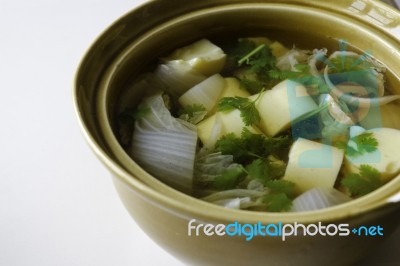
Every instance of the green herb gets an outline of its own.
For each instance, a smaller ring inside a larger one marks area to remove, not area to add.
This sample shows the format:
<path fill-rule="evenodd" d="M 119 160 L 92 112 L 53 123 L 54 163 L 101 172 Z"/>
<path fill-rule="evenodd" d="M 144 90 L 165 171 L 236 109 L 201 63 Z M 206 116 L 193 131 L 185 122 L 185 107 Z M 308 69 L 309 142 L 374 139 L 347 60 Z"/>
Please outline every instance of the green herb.
<path fill-rule="evenodd" d="M 286 211 L 290 210 L 290 209 L 292 205 L 292 200 L 284 193 L 272 193 L 264 196 L 263 201 L 266 205 L 266 207 L 267 211 L 274 212 L 279 212 Z"/>
<path fill-rule="evenodd" d="M 293 182 L 286 180 L 280 179 L 278 180 L 272 180 L 268 181 L 265 185 L 271 190 L 271 193 L 285 193 L 289 197 L 293 197 L 295 188 L 295 184 Z"/>
<path fill-rule="evenodd" d="M 256 103 L 260 98 L 264 91 L 261 91 L 257 97 L 257 98 L 252 101 L 248 98 L 240 97 L 239 96 L 233 97 L 223 97 L 218 103 L 218 111 L 231 111 L 235 109 L 239 109 L 241 117 L 246 126 L 259 123 L 260 119 L 261 119 L 258 111 L 256 107 Z"/>
<path fill-rule="evenodd" d="M 150 111 L 150 108 L 146 107 L 137 107 L 139 108 L 135 108 L 127 109 L 118 116 L 119 121 L 123 124 L 132 125 L 133 125 L 135 121 L 140 119 L 147 115 Z"/>
<path fill-rule="evenodd" d="M 295 67 L 296 71 L 291 71 L 274 69 L 269 71 L 268 74 L 271 78 L 282 80 L 287 79 L 298 79 L 312 76 L 310 73 L 310 66 L 307 64 L 297 64 L 293 67 Z"/>
<path fill-rule="evenodd" d="M 251 178 L 258 180 L 262 182 L 266 181 L 268 178 L 267 162 L 264 160 L 260 158 L 253 161 L 248 165 L 246 166 L 246 170 Z"/>
<path fill-rule="evenodd" d="M 235 62 L 239 61 L 242 58 L 252 51 L 252 50 L 256 48 L 256 44 L 254 42 L 247 39 L 238 39 L 238 40 L 233 47 L 226 49 L 227 51 L 228 57 L 232 58 Z"/>
<path fill-rule="evenodd" d="M 247 76 L 245 76 L 240 79 L 240 81 L 241 85 L 251 94 L 256 94 L 262 91 L 264 87 L 266 87 L 268 83 L 269 82 L 264 82 L 260 80 L 252 80 L 245 77 Z"/>
<path fill-rule="evenodd" d="M 347 174 L 342 180 L 341 183 L 344 187 L 348 189 L 352 196 L 362 196 L 371 192 L 383 185 L 383 183 L 380 178 L 380 172 L 376 169 L 369 165 L 362 164 L 364 165 L 360 165 L 359 172 L 358 174 L 354 173 Z"/>
<path fill-rule="evenodd" d="M 223 190 L 234 189 L 243 179 L 246 175 L 246 171 L 245 170 L 241 165 L 237 165 L 237 166 L 230 169 L 225 170 L 221 175 L 217 176 L 214 180 L 214 188 L 218 190 Z"/>
<path fill-rule="evenodd" d="M 326 93 L 329 92 L 329 88 L 323 80 L 319 77 L 313 76 L 310 72 L 310 66 L 307 64 L 297 64 L 293 67 L 295 67 L 296 71 L 282 71 L 277 69 L 273 69 L 268 72 L 269 77 L 273 79 L 283 80 L 288 79 L 294 80 L 304 85 L 311 89 L 315 90 L 314 94 Z"/>
<path fill-rule="evenodd" d="M 254 60 L 251 60 L 252 57 L 256 55 L 256 54 L 260 52 L 266 47 L 265 44 L 261 44 L 247 54 L 238 61 L 239 66 L 240 66 L 244 63 L 251 65 Z M 258 56 L 257 60 L 259 58 Z"/>
<path fill-rule="evenodd" d="M 266 205 L 267 211 L 275 212 L 286 211 L 290 209 L 292 203 L 291 196 L 292 198 L 295 186 L 294 183 L 286 180 L 278 179 L 274 179 L 281 177 L 284 173 L 286 166 L 284 163 L 278 164 L 267 160 L 257 159 L 250 164 L 245 168 L 247 172 L 250 177 L 259 181 L 266 187 L 269 189 L 269 194 L 264 197 L 263 201 Z"/>
<path fill-rule="evenodd" d="M 378 143 L 377 139 L 373 137 L 373 133 L 369 132 L 366 132 L 351 138 L 347 143 L 341 141 L 336 143 L 336 147 L 337 147 L 344 150 L 346 154 L 347 155 L 351 157 L 357 157 L 366 153 L 371 153 L 377 150 Z"/>
<path fill-rule="evenodd" d="M 228 134 L 222 137 L 217 141 L 216 146 L 216 150 L 225 155 L 232 155 L 235 162 L 242 164 L 248 164 L 255 159 L 260 158 L 265 158 L 272 154 L 282 153 L 282 151 L 288 150 L 291 144 L 291 139 L 287 136 L 274 137 L 270 138 L 260 134 L 256 134 L 252 133 L 246 128 L 244 128 L 240 137 L 236 137 L 233 133 Z"/>
<path fill-rule="evenodd" d="M 284 175 L 286 168 L 285 162 L 275 158 L 273 156 L 269 156 L 267 159 L 258 159 L 254 160 L 249 164 L 245 168 L 247 172 L 250 177 L 257 180 L 261 182 L 265 185 L 267 185 L 269 181 L 274 180 L 280 178 Z"/>
<path fill-rule="evenodd" d="M 276 59 L 272 53 L 271 49 L 264 44 L 261 44 L 247 54 L 238 61 L 238 66 L 246 65 L 250 67 L 249 71 L 260 74 L 264 74 L 268 71 L 275 68 Z"/>

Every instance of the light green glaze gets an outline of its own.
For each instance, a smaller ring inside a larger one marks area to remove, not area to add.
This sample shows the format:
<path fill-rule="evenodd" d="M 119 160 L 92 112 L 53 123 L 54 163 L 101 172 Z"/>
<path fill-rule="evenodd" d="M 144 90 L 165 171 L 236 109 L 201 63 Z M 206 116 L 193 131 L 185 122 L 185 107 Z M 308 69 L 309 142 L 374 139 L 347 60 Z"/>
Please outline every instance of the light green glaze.
<path fill-rule="evenodd" d="M 76 111 L 85 136 L 94 152 L 113 174 L 114 183 L 123 202 L 132 216 L 148 235 L 163 247 L 184 262 L 201 265 L 341 265 L 350 264 L 359 259 L 372 247 L 380 243 L 380 238 L 338 237 L 296 237 L 284 242 L 277 238 L 258 237 L 247 243 L 243 237 L 188 237 L 187 232 L 187 222 L 191 219 L 212 223 L 228 223 L 236 221 L 243 223 L 291 223 L 295 222 L 314 223 L 321 221 L 332 223 L 346 222 L 354 226 L 358 225 L 379 224 L 384 227 L 386 236 L 400 223 L 400 203 L 388 203 L 387 199 L 400 191 L 400 177 L 374 192 L 362 198 L 340 206 L 310 213 L 264 213 L 228 210 L 204 202 L 178 192 L 149 175 L 130 159 L 118 143 L 113 133 L 114 110 L 121 90 L 149 64 L 165 53 L 199 38 L 227 34 L 235 36 L 246 34 L 275 36 L 311 47 L 335 47 L 337 39 L 345 39 L 357 50 L 369 50 L 390 69 L 389 82 L 395 93 L 400 94 L 400 16 L 399 12 L 379 2 L 356 0 L 327 1 L 293 0 L 279 1 L 199 0 L 195 1 L 177 0 L 172 1 L 162 0 L 150 2 L 125 15 L 104 32 L 91 47 L 81 63 L 76 77 L 74 95 Z M 137 92 L 138 100 L 143 92 Z"/>

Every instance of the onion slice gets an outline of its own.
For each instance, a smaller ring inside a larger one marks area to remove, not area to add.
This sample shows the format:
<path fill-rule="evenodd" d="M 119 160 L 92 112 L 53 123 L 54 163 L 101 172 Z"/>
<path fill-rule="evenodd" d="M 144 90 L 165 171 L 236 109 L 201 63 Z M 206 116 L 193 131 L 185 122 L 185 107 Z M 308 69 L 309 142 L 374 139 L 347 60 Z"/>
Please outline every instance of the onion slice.
<path fill-rule="evenodd" d="M 330 92 L 334 95 L 340 100 L 344 101 L 347 104 L 351 106 L 359 107 L 364 108 L 368 108 L 376 106 L 380 106 L 388 103 L 398 99 L 400 98 L 400 95 L 394 95 L 372 98 L 366 98 L 353 96 L 345 93 L 335 86 L 329 78 L 328 67 L 327 65 L 324 70 L 324 79 L 326 83 L 330 89 Z"/>

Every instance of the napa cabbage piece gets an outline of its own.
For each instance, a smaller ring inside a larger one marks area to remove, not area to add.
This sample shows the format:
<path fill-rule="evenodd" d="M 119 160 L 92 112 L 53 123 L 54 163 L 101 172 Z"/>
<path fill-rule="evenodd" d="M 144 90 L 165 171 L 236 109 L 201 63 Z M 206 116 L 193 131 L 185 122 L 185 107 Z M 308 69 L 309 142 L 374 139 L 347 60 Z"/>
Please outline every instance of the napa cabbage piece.
<path fill-rule="evenodd" d="M 198 84 L 193 87 L 183 94 L 178 100 L 179 102 L 184 108 L 189 106 L 198 105 L 202 105 L 208 113 L 216 106 L 217 102 L 220 97 L 220 95 L 224 89 L 225 85 L 225 80 L 220 74 L 215 74 Z"/>
<path fill-rule="evenodd" d="M 158 65 L 158 66 L 154 73 L 154 76 L 160 84 L 162 84 L 164 90 L 171 94 L 175 96 L 180 96 L 192 87 L 206 79 L 208 77 L 193 69 L 190 64 L 182 60 L 172 60 L 174 61 L 169 61 L 163 64 Z"/>
<path fill-rule="evenodd" d="M 312 211 L 326 208 L 334 206 L 340 204 L 345 203 L 352 200 L 349 196 L 333 188 L 323 188 L 319 187 L 317 188 L 313 188 L 305 192 L 293 200 L 291 211 L 294 212 Z"/>
<path fill-rule="evenodd" d="M 166 91 L 174 96 L 179 97 L 187 91 L 210 76 L 220 72 L 225 64 L 226 56 L 222 49 L 205 39 L 203 39 L 176 50 L 171 54 L 168 57 L 162 58 L 162 63 L 158 65 L 154 73 L 155 77 L 163 86 Z"/>
<path fill-rule="evenodd" d="M 160 180 L 174 188 L 187 193 L 191 193 L 196 149 L 197 143 L 197 131 L 196 126 L 182 120 L 173 117 L 165 105 L 162 95 L 158 94 L 144 99 L 139 107 L 149 110 L 143 117 L 136 121 L 132 140 L 130 153 L 137 163 L 152 175 L 157 176 Z"/>

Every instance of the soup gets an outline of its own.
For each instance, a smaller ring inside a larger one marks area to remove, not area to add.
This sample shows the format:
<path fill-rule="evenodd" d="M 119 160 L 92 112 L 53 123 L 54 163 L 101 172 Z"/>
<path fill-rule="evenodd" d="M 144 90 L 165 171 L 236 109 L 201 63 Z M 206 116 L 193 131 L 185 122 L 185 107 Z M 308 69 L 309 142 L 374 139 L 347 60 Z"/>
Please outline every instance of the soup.
<path fill-rule="evenodd" d="M 339 42 L 336 51 L 316 47 L 312 50 L 302 49 L 263 37 L 234 39 L 216 44 L 206 39 L 202 39 L 179 49 L 162 58 L 154 70 L 143 75 L 132 83 L 120 97 L 118 118 L 120 142 L 133 159 L 147 171 L 165 183 L 181 191 L 209 202 L 229 208 L 271 212 L 294 211 L 310 211 L 337 205 L 368 194 L 388 182 L 400 172 L 400 165 L 397 161 L 399 151 L 391 144 L 400 141 L 400 121 L 395 114 L 399 112 L 398 96 L 391 93 L 390 88 L 385 82 L 385 67 L 367 53 L 362 54 L 347 50 L 346 41 Z M 129 91 L 144 91 L 145 95 L 139 105 L 134 109 Z"/>

